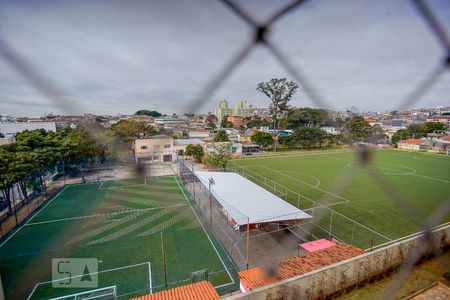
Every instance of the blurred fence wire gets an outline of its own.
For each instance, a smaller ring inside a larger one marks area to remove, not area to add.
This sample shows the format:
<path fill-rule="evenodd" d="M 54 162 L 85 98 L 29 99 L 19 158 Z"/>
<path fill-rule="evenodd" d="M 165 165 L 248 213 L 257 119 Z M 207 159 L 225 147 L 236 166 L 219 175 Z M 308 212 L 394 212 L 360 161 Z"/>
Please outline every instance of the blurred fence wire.
<path fill-rule="evenodd" d="M 242 45 L 238 52 L 233 54 L 207 85 L 199 91 L 198 96 L 185 104 L 186 111 L 195 111 L 209 100 L 223 83 L 250 54 L 256 47 L 261 46 L 267 48 L 272 55 L 290 76 L 299 83 L 305 93 L 318 108 L 332 108 L 332 102 L 323 98 L 317 90 L 313 87 L 313 83 L 304 72 L 271 39 L 271 29 L 277 22 L 289 13 L 300 9 L 308 1 L 304 0 L 292 1 L 277 11 L 264 22 L 259 22 L 237 2 L 229 0 L 220 0 L 226 10 L 228 9 L 242 19 L 253 32 L 252 38 Z M 402 110 L 412 107 L 437 83 L 450 66 L 450 40 L 447 30 L 429 5 L 429 1 L 421 0 L 411 0 L 411 4 L 416 8 L 418 15 L 430 29 L 430 34 L 434 36 L 443 49 L 442 58 L 431 69 L 428 76 L 416 86 L 399 102 L 397 109 Z M 0 36 L 0 57 L 16 71 L 32 87 L 56 107 L 70 114 L 78 104 L 72 102 L 60 92 L 55 84 L 47 79 L 28 61 L 19 55 L 7 41 Z M 375 182 L 381 187 L 404 212 L 409 217 L 414 221 L 415 212 L 407 197 L 397 190 L 382 173 L 370 173 Z M 396 291 L 407 277 L 412 267 L 421 257 L 421 249 L 417 249 L 416 254 L 409 258 L 392 281 L 391 285 L 386 291 L 385 296 L 388 300 L 395 295 Z M 446 199 L 442 206 L 437 208 L 428 220 L 420 226 L 423 230 L 423 242 L 427 242 L 429 230 L 444 219 L 450 211 L 450 199 Z M 354 178 L 356 172 L 349 172 L 336 179 L 336 183 L 333 185 L 334 193 L 341 194 Z M 374 168 L 368 149 L 361 149 L 359 155 L 359 161 L 367 168 Z M 328 203 L 326 198 L 320 203 Z M 324 216 L 316 215 L 319 220 Z M 96 133 L 95 139 L 101 139 Z"/>

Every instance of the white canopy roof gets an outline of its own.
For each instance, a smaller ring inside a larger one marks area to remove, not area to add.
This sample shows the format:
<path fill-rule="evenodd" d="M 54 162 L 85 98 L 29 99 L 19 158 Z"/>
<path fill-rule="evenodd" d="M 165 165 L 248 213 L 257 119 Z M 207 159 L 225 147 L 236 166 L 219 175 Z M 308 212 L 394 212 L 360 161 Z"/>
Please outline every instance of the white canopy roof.
<path fill-rule="evenodd" d="M 245 225 L 248 221 L 252 224 L 257 223 L 282 221 L 313 218 L 311 216 L 242 176 L 236 173 L 226 172 L 210 172 L 196 171 L 195 173 L 204 185 L 208 188 L 210 177 L 215 182 L 211 189 L 214 196 L 237 223 L 239 225 Z"/>

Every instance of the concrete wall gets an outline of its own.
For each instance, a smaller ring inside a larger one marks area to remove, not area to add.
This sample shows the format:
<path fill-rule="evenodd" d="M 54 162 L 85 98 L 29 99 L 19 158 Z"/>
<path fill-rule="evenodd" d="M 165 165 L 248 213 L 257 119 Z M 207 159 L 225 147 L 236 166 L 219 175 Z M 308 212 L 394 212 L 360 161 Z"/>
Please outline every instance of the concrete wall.
<path fill-rule="evenodd" d="M 238 299 L 246 300 L 303 299 L 312 299 L 323 298 L 337 293 L 341 290 L 350 288 L 364 283 L 373 278 L 383 274 L 398 267 L 415 253 L 422 246 L 424 255 L 428 255 L 438 249 L 450 246 L 450 222 L 432 231 L 432 237 L 431 242 L 424 244 L 420 236 L 415 236 L 359 256 L 336 264 L 271 285 L 259 288 L 245 294 L 237 295 L 226 298 L 227 300 Z"/>
<path fill-rule="evenodd" d="M 403 149 L 412 150 L 416 150 L 417 152 L 420 148 L 420 145 L 416 144 L 412 144 L 400 142 L 398 144 L 398 148 Z"/>

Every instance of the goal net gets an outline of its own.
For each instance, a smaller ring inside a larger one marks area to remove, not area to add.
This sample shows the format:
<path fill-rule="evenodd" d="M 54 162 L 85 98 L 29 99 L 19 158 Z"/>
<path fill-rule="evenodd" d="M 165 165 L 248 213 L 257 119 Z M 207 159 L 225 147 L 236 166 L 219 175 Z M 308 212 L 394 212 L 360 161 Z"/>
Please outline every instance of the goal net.
<path fill-rule="evenodd" d="M 68 299 L 66 300 L 97 299 L 115 299 L 117 296 L 117 290 L 116 286 L 108 286 L 110 287 L 106 287 L 93 290 L 76 293 L 68 295 L 55 298 L 51 298 L 50 300 L 63 300 Z"/>

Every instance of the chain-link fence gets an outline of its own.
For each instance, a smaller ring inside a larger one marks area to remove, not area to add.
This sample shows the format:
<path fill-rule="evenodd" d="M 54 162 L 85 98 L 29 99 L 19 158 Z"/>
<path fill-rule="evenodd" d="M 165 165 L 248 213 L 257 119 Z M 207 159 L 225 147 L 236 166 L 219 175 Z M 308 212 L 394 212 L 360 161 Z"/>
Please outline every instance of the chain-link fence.
<path fill-rule="evenodd" d="M 238 3 L 230 0 L 219 1 L 242 20 L 253 32 L 252 38 L 236 53 L 230 58 L 206 87 L 199 92 L 199 96 L 185 104 L 186 111 L 195 111 L 209 100 L 222 83 L 226 80 L 256 47 L 265 47 L 291 77 L 300 84 L 305 94 L 320 108 L 329 108 L 331 103 L 322 97 L 304 71 L 296 65 L 274 41 L 270 33 L 273 26 L 286 15 L 302 8 L 307 1 L 302 0 L 292 1 L 263 22 L 258 21 Z M 254 175 L 244 170 L 235 170 L 258 183 L 292 203 L 297 203 L 297 207 L 310 211 L 315 220 L 313 227 L 304 227 L 304 234 L 314 237 L 322 237 L 333 238 L 353 244 L 360 243 L 361 247 L 368 248 L 385 243 L 388 238 L 328 208 L 326 201 L 320 201 L 320 205 L 277 183 L 273 183 L 262 177 Z M 393 108 L 400 111 L 416 105 L 448 70 L 450 63 L 450 40 L 442 22 L 431 8 L 428 1 L 422 0 L 411 0 L 419 15 L 429 27 L 431 33 L 443 48 L 442 59 L 438 60 L 428 75 L 398 102 Z M 194 178 L 186 180 L 182 172 L 181 177 L 186 187 L 192 194 L 207 223 L 209 216 L 212 229 L 222 242 L 231 255 L 244 264 L 248 263 L 245 245 L 235 244 L 239 237 L 234 230 L 228 230 L 231 222 L 215 202 L 209 201 L 210 193 Z M 61 109 L 68 114 L 75 110 L 76 104 L 57 89 L 57 85 L 47 79 L 0 36 L 0 56 L 33 88 L 56 107 Z M 56 172 L 49 170 L 41 177 L 41 188 L 34 189 L 29 199 L 36 199 L 35 208 L 30 207 L 31 200 L 23 201 L 24 196 L 16 185 L 12 191 L 13 203 L 15 211 L 26 210 L 28 215 L 62 186 L 63 179 L 47 178 Z M 396 188 L 384 174 L 375 172 L 368 174 L 377 184 L 403 212 L 406 218 L 410 218 L 413 223 L 415 212 L 409 203 L 408 197 Z M 77 180 L 84 182 L 99 181 L 114 177 L 117 170 L 114 166 L 101 166 L 96 162 L 89 162 L 76 169 L 81 173 Z M 429 242 L 429 229 L 446 219 L 450 211 L 450 199 L 446 198 L 420 226 L 423 232 L 423 243 Z M 391 298 L 408 275 L 414 265 L 422 256 L 421 249 L 417 250 L 400 269 L 385 294 L 385 298 Z M 349 171 L 335 178 L 334 193 L 339 195 L 354 179 L 355 172 Z M 358 151 L 359 163 L 366 168 L 371 168 L 372 161 L 368 149 L 363 148 Z M 208 214 L 207 206 L 214 204 L 213 213 Z M 15 223 L 19 223 L 21 219 L 16 216 Z M 2 236 L 6 227 L 3 222 Z"/>

